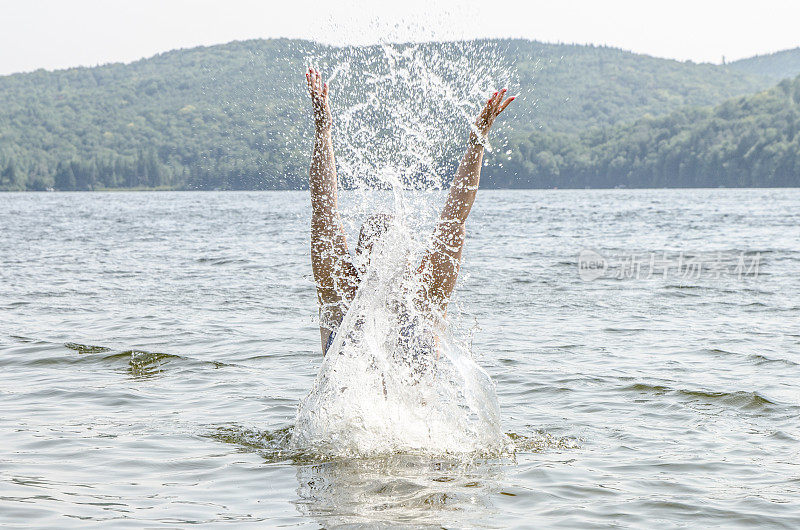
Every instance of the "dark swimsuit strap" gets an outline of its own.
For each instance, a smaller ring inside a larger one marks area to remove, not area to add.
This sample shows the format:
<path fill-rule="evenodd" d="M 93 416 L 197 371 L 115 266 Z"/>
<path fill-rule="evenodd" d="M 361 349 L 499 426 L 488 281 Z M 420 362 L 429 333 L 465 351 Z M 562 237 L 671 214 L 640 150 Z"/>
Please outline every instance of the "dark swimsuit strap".
<path fill-rule="evenodd" d="M 335 325 L 335 328 L 331 330 L 331 333 L 330 333 L 325 346 L 323 353 L 323 355 L 327 354 L 328 351 L 334 339 L 343 318 Z"/>
<path fill-rule="evenodd" d="M 333 341 L 335 335 L 335 331 L 332 330 L 329 336 L 324 349 L 323 354 L 327 354 L 328 351 Z"/>

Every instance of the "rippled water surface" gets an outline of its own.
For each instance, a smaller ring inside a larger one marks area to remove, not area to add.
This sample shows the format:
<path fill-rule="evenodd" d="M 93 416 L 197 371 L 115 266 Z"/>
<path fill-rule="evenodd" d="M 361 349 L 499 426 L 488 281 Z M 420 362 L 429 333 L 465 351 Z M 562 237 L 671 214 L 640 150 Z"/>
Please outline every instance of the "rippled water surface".
<path fill-rule="evenodd" d="M 0 523 L 65 527 L 100 523 L 132 526 L 181 526 L 191 523 L 252 523 L 259 526 L 405 525 L 447 527 L 558 525 L 569 527 L 799 527 L 800 518 L 800 190 L 613 190 L 605 191 L 481 191 L 471 220 L 458 301 L 464 333 L 472 333 L 472 352 L 496 383 L 505 431 L 518 441 L 515 456 L 470 461 L 403 455 L 319 462 L 285 450 L 298 403 L 314 380 L 321 358 L 308 243 L 308 201 L 305 192 L 1 194 L 0 212 Z M 577 262 L 582 249 L 597 252 L 609 265 L 596 279 L 582 279 Z M 631 273 L 632 256 L 664 260 L 655 274 Z M 758 255 L 758 274 L 735 269 L 742 251 L 749 266 Z M 700 274 L 677 274 L 679 262 L 704 264 Z"/>

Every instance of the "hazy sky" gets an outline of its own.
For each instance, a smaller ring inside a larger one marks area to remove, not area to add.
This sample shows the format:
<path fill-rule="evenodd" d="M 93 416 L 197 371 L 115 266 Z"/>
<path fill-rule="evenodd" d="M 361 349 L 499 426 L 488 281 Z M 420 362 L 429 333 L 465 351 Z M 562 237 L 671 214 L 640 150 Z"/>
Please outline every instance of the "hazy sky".
<path fill-rule="evenodd" d="M 723 55 L 729 60 L 800 46 L 800 0 L 762 0 L 755 2 L 704 0 L 561 0 L 497 1 L 413 0 L 358 2 L 351 0 L 310 1 L 306 0 L 261 1 L 243 0 L 0 0 L 0 74 L 122 61 L 127 62 L 172 49 L 254 38 L 295 37 L 314 39 L 334 44 L 483 37 L 523 37 L 543 41 L 606 44 L 650 55 L 685 60 L 720 62 Z"/>

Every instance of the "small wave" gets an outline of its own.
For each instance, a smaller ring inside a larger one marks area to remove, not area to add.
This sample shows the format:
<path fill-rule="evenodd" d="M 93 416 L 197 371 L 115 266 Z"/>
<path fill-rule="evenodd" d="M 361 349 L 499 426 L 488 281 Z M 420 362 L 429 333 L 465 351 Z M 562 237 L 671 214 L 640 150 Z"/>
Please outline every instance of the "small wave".
<path fill-rule="evenodd" d="M 178 355 L 171 354 L 152 352 L 141 350 L 128 350 L 108 356 L 103 360 L 128 360 L 128 372 L 135 377 L 151 377 L 161 372 L 164 364 L 171 361 L 178 360 L 188 360 Z"/>
<path fill-rule="evenodd" d="M 179 363 L 183 366 L 196 366 L 201 365 L 216 368 L 231 366 L 230 364 L 217 361 L 205 361 L 175 354 L 157 352 L 135 349 L 116 351 L 112 348 L 98 345 L 89 345 L 72 342 L 68 342 L 63 345 L 69 349 L 77 352 L 82 356 L 82 360 L 86 362 L 97 362 L 117 365 L 122 364 L 127 364 L 126 368 L 130 375 L 137 377 L 152 377 L 162 372 L 167 364 L 172 362 Z M 74 362 L 76 359 L 55 358 L 37 359 L 35 364 L 57 364 L 63 362 Z"/>
<path fill-rule="evenodd" d="M 11 309 L 23 306 L 29 305 L 32 303 L 29 301 L 20 300 L 18 301 L 8 302 L 5 306 L 6 309 Z"/>
<path fill-rule="evenodd" d="M 746 391 L 718 392 L 684 389 L 676 389 L 665 386 L 642 383 L 637 383 L 620 388 L 623 391 L 630 391 L 658 395 L 670 395 L 711 404 L 720 404 L 745 410 L 763 410 L 777 405 L 777 404 L 756 392 Z"/>
<path fill-rule="evenodd" d="M 16 335 L 10 335 L 9 338 L 17 342 L 26 343 L 42 343 L 44 342 L 38 339 L 28 337 Z"/>
<path fill-rule="evenodd" d="M 748 359 L 752 361 L 757 365 L 768 365 L 777 364 L 794 367 L 800 366 L 798 363 L 791 361 L 787 359 L 776 359 L 770 358 L 760 354 L 752 354 L 747 356 Z"/>
<path fill-rule="evenodd" d="M 223 265 L 235 263 L 249 263 L 250 260 L 242 258 L 213 258 L 203 257 L 196 260 L 199 263 L 207 263 L 213 265 Z"/>
<path fill-rule="evenodd" d="M 700 352 L 719 356 L 736 356 L 747 360 L 758 366 L 763 365 L 769 365 L 778 364 L 791 367 L 800 366 L 799 364 L 787 359 L 777 359 L 768 357 L 762 354 L 750 354 L 748 355 L 720 349 L 716 348 L 702 349 Z"/>
<path fill-rule="evenodd" d="M 111 351 L 111 348 L 100 346 L 79 344 L 79 343 L 68 342 L 63 345 L 67 348 L 76 351 L 81 354 L 93 354 L 102 353 L 106 352 Z"/>
<path fill-rule="evenodd" d="M 603 329 L 604 332 L 627 334 L 649 331 L 647 328 L 622 328 L 608 327 Z"/>
<path fill-rule="evenodd" d="M 216 441 L 237 446 L 244 452 L 257 453 L 269 462 L 290 461 L 295 464 L 317 463 L 331 460 L 330 455 L 321 455 L 299 449 L 291 443 L 292 434 L 294 429 L 293 425 L 273 430 L 261 430 L 233 424 L 214 427 L 202 435 Z M 506 433 L 511 443 L 502 454 L 493 455 L 499 457 L 525 453 L 541 453 L 551 450 L 572 450 L 580 447 L 579 440 L 569 437 L 560 437 L 544 431 L 536 431 L 530 434 Z M 390 456 L 429 457 L 435 460 L 445 458 L 449 461 L 472 461 L 487 457 L 482 453 L 438 455 L 409 452 L 396 452 L 382 457 Z M 377 457 L 361 457 L 355 456 L 356 460 L 369 460 Z"/>
<path fill-rule="evenodd" d="M 293 426 L 286 427 L 270 431 L 264 431 L 233 425 L 228 425 L 217 427 L 202 435 L 223 443 L 237 445 L 243 452 L 253 452 L 257 453 L 270 462 L 275 462 L 290 459 L 302 459 L 302 456 L 291 449 L 289 441 Z"/>
<path fill-rule="evenodd" d="M 511 432 L 506 434 L 513 443 L 513 453 L 541 453 L 550 450 L 562 450 L 577 449 L 580 447 L 578 439 L 567 437 L 559 437 L 545 431 L 538 431 L 530 436 Z"/>
<path fill-rule="evenodd" d="M 697 285 L 687 284 L 677 284 L 675 285 L 667 285 L 662 288 L 666 290 L 664 294 L 671 297 L 699 297 L 703 296 L 703 291 L 714 290 L 709 288 Z"/>

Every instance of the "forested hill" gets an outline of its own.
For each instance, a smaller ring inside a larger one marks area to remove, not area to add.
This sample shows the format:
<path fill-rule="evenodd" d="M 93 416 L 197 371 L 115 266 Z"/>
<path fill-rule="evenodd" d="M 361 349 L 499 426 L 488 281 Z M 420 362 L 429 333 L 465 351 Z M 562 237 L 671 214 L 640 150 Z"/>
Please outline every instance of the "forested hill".
<path fill-rule="evenodd" d="M 769 54 L 756 56 L 749 58 L 736 61 L 729 64 L 731 68 L 753 75 L 771 77 L 776 82 L 785 78 L 792 78 L 800 74 L 800 47 Z"/>
<path fill-rule="evenodd" d="M 580 135 L 534 133 L 512 146 L 512 160 L 505 163 L 506 173 L 495 173 L 494 185 L 504 187 L 773 187 L 800 187 L 800 76 L 792 80 L 783 80 L 776 87 L 754 95 L 732 99 L 713 108 L 692 108 L 680 110 L 661 117 L 645 117 L 632 124 L 588 130 Z"/>
<path fill-rule="evenodd" d="M 279 39 L 246 41 L 170 52 L 130 64 L 116 64 L 51 72 L 44 71 L 0 77 L 0 189 L 89 189 L 123 187 L 146 187 L 250 189 L 304 187 L 306 182 L 307 148 L 299 139 L 308 128 L 307 101 L 299 88 L 307 55 L 328 56 L 335 51 L 306 41 Z M 547 44 L 523 40 L 496 41 L 509 63 L 516 66 L 521 86 L 533 88 L 528 97 L 520 98 L 507 118 L 523 156 L 516 167 L 529 168 L 529 156 L 542 135 L 560 141 L 597 129 L 602 130 L 649 115 L 661 116 L 686 107 L 713 105 L 734 96 L 755 92 L 773 84 L 771 76 L 753 75 L 727 67 L 659 59 L 605 47 Z M 507 165 L 494 164 L 488 171 L 498 186 L 545 185 L 525 174 L 514 175 Z M 380 52 L 374 48 L 360 51 L 361 57 Z M 454 44 L 425 44 L 429 50 Z"/>

